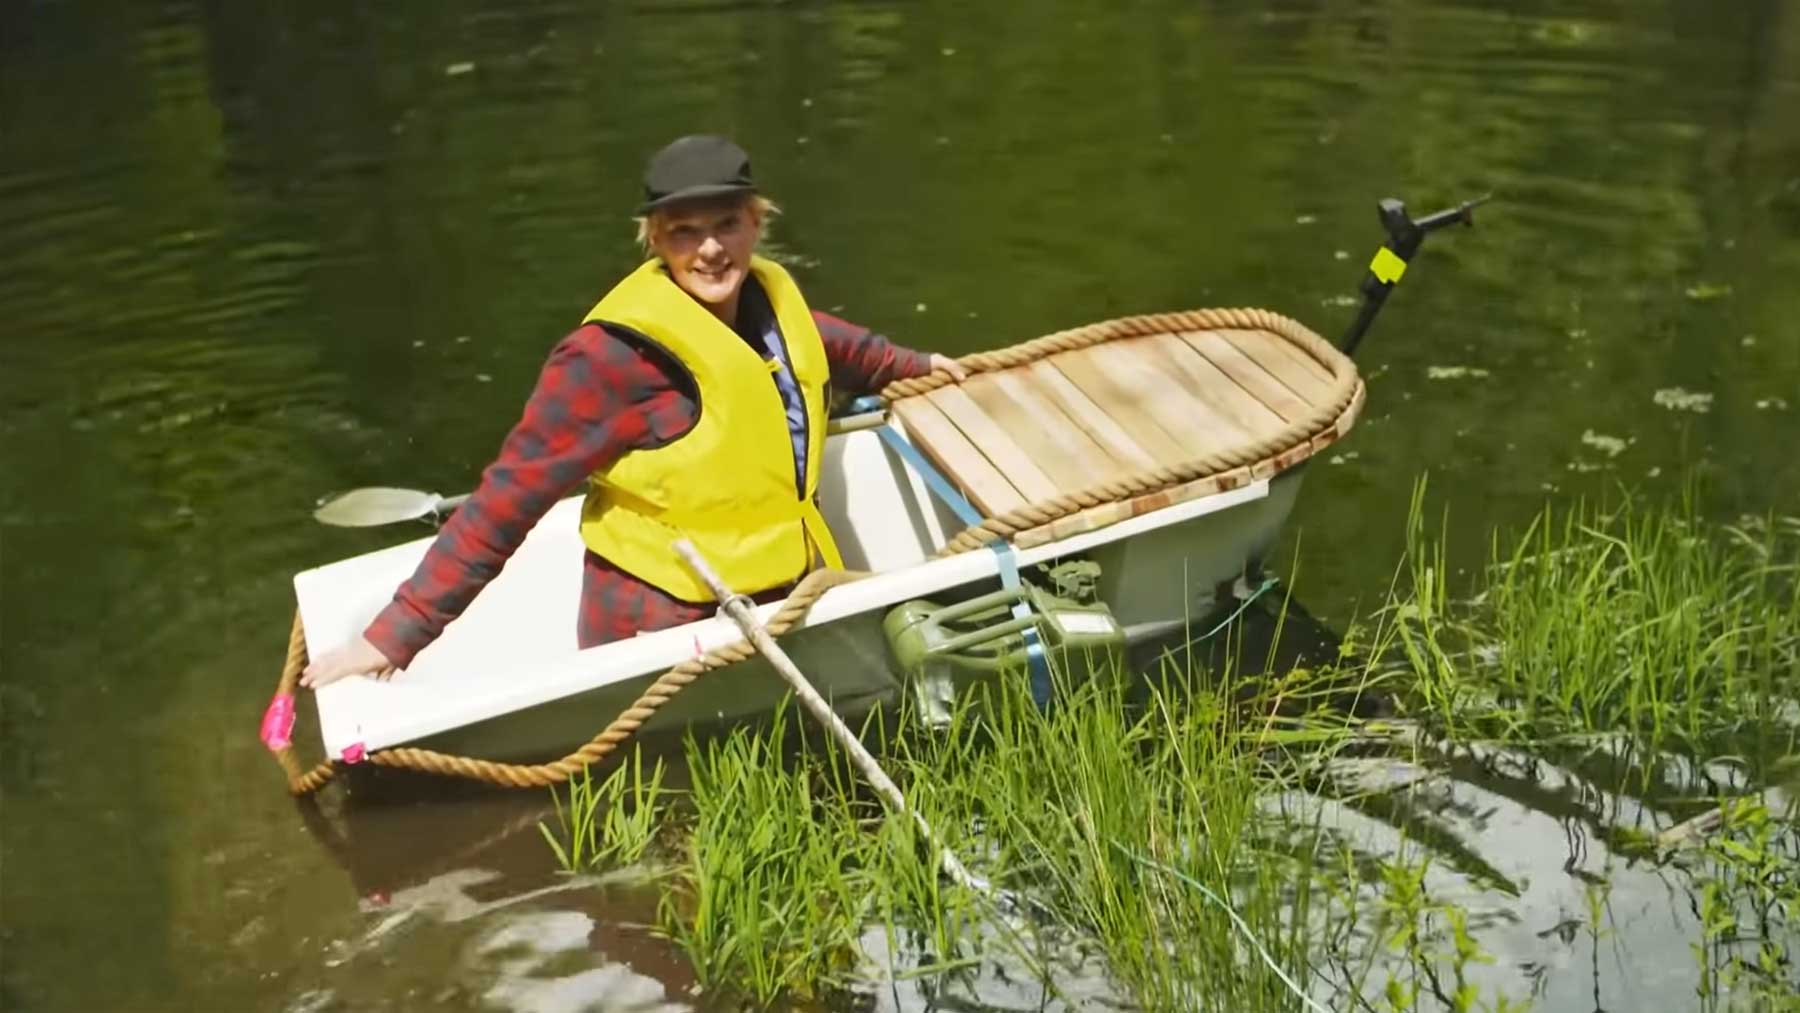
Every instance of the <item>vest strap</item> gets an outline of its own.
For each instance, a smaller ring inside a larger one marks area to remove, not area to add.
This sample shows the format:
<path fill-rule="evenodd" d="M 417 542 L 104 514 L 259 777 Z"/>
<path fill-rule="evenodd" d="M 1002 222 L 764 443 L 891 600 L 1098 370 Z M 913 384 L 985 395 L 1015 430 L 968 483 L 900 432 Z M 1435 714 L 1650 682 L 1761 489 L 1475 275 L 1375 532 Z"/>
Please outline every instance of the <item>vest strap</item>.
<path fill-rule="evenodd" d="M 822 513 L 813 501 L 806 500 L 801 514 L 804 527 L 810 539 L 827 568 L 839 570 L 843 569 L 842 557 Z"/>

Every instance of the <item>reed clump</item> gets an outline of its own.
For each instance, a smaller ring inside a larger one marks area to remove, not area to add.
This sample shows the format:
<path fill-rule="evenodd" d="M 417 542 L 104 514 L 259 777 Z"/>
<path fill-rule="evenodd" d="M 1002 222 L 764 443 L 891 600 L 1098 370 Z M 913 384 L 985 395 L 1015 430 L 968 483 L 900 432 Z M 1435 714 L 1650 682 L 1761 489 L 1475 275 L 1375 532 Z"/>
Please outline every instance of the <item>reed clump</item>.
<path fill-rule="evenodd" d="M 1800 518 L 1757 518 L 1718 528 L 1702 521 L 1692 495 L 1674 507 L 1630 501 L 1608 510 L 1587 505 L 1545 510 L 1508 549 L 1495 537 L 1486 570 L 1468 597 L 1452 598 L 1443 550 L 1425 536 L 1415 495 L 1408 553 L 1410 586 L 1386 609 L 1391 635 L 1386 659 L 1404 667 L 1412 712 L 1449 737 L 1535 743 L 1607 735 L 1621 738 L 1643 758 L 1672 754 L 1699 761 L 1751 753 L 1771 761 L 1794 752 L 1800 680 Z"/>
<path fill-rule="evenodd" d="M 1345 809 L 1379 815 L 1381 787 L 1359 809 L 1333 772 L 1403 759 L 1428 776 L 1447 753 L 1483 742 L 1536 752 L 1622 741 L 1637 760 L 1617 770 L 1661 770 L 1677 757 L 1693 770 L 1742 769 L 1733 789 L 1748 795 L 1793 764 L 1800 683 L 1800 522 L 1782 518 L 1709 529 L 1692 505 L 1548 511 L 1491 559 L 1465 594 L 1452 595 L 1443 550 L 1426 537 L 1416 497 L 1402 584 L 1372 621 L 1373 641 L 1344 651 L 1339 665 L 1244 677 L 1195 669 L 1189 652 L 1167 655 L 1157 671 L 1072 680 L 1058 674 L 1053 706 L 1039 709 L 1021 672 L 965 689 L 944 720 L 927 721 L 905 704 L 874 713 L 864 730 L 910 802 L 995 894 L 977 894 L 945 880 L 911 820 L 887 815 L 831 741 L 784 710 L 765 726 L 686 745 L 691 790 L 670 805 L 634 787 L 643 771 L 574 798 L 564 828 L 592 835 L 579 854 L 611 862 L 647 848 L 668 858 L 658 922 L 708 992 L 763 1006 L 782 1001 L 810 1004 L 908 980 L 944 1005 L 976 1003 L 994 982 L 1035 981 L 1042 998 L 1102 977 L 1109 1001 L 1144 1010 L 1516 1009 L 1504 992 L 1519 980 L 1484 951 L 1468 910 L 1431 889 L 1435 842 L 1400 822 L 1376 845 L 1338 822 Z M 1796 836 L 1779 792 L 1728 808 L 1719 833 L 1667 860 L 1693 889 L 1700 1002 L 1726 1005 L 1748 992 L 1775 1004 L 1794 1000 Z M 1346 704 L 1379 687 L 1406 720 L 1361 721 Z M 1600 939 L 1603 881 L 1588 892 L 1593 940 Z M 614 804 L 628 811 L 618 821 L 580 813 Z M 644 812 L 659 813 L 658 830 L 641 833 Z"/>
<path fill-rule="evenodd" d="M 908 708 L 877 716 L 865 734 L 883 745 L 884 763 L 939 836 L 996 890 L 978 894 L 945 880 L 911 820 L 886 815 L 830 740 L 794 741 L 805 729 L 780 717 L 767 728 L 688 745 L 693 785 L 661 911 L 662 930 L 686 952 L 701 984 L 759 1004 L 867 990 L 874 982 L 924 979 L 937 994 L 979 990 L 981 980 L 1026 978 L 1052 994 L 1060 988 L 1055 967 L 1097 962 L 1121 999 L 1147 1010 L 1328 1008 L 1359 994 L 1378 995 L 1406 959 L 1431 967 L 1430 980 L 1457 981 L 1453 919 L 1421 920 L 1393 956 L 1387 950 L 1389 912 L 1372 905 L 1359 930 L 1341 924 L 1384 872 L 1383 858 L 1362 855 L 1318 826 L 1318 808 L 1277 804 L 1282 792 L 1299 793 L 1322 748 L 1312 739 L 1303 757 L 1291 754 L 1274 716 L 1278 693 L 1248 704 L 1227 682 L 1205 680 L 1172 666 L 1144 682 L 1115 678 L 1059 684 L 1053 707 L 1040 710 L 1023 675 L 988 684 L 959 701 L 946 722 L 926 725 Z M 1319 959 L 1327 931 L 1341 944 L 1371 951 L 1354 961 Z M 1305 719 L 1349 728 L 1342 714 Z"/>
<path fill-rule="evenodd" d="M 665 765 L 659 758 L 646 774 L 642 749 L 634 747 L 628 761 L 613 769 L 602 781 L 594 781 L 591 768 L 584 768 L 567 782 L 566 793 L 551 788 L 556 830 L 541 822 L 537 826 L 563 869 L 573 872 L 636 864 L 644 857 L 662 825 L 669 794 L 664 784 Z"/>

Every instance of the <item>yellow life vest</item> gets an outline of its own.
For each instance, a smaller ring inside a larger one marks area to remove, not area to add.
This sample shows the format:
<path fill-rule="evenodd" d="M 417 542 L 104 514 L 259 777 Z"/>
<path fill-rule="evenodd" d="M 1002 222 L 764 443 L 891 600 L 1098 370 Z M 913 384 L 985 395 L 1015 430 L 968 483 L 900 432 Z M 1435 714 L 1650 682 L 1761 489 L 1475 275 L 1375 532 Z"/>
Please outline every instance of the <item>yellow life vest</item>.
<path fill-rule="evenodd" d="M 582 513 L 580 532 L 587 547 L 620 568 L 684 601 L 712 601 L 711 591 L 670 548 L 675 539 L 688 537 L 735 592 L 751 594 L 795 581 L 812 562 L 808 541 L 829 566 L 842 566 L 836 547 L 813 500 L 821 465 L 829 368 L 820 334 L 800 292 L 785 268 L 755 256 L 750 270 L 770 300 L 804 403 L 807 423 L 805 490 L 797 490 L 794 446 L 783 401 L 771 374 L 784 366 L 762 356 L 669 278 L 660 260 L 647 261 L 602 298 L 584 320 L 622 326 L 660 346 L 693 376 L 699 417 L 690 431 L 662 448 L 628 451 L 609 467 L 593 473 Z"/>

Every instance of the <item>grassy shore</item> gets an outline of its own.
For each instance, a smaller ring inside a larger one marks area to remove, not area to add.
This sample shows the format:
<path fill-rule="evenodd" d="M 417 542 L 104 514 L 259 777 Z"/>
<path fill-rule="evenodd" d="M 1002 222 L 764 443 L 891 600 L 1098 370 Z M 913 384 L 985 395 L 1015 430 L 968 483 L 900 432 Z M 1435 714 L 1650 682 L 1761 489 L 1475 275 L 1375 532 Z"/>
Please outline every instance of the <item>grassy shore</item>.
<path fill-rule="evenodd" d="M 1197 672 L 1171 654 L 1157 671 L 1059 686 L 1054 707 L 1040 711 L 1021 682 L 1008 681 L 960 700 L 947 726 L 925 728 L 902 706 L 864 730 L 911 801 L 996 894 L 976 894 L 943 880 L 910 822 L 888 817 L 828 740 L 790 715 L 687 748 L 691 790 L 672 794 L 641 760 L 563 798 L 561 826 L 545 832 L 568 867 L 652 860 L 663 868 L 661 925 L 707 990 L 756 1006 L 817 1004 L 901 979 L 948 995 L 979 980 L 1029 981 L 1051 999 L 1101 978 L 1112 998 L 1143 1009 L 1511 1009 L 1528 998 L 1487 955 L 1464 907 L 1433 892 L 1431 870 L 1442 848 L 1408 830 L 1375 849 L 1344 829 L 1341 812 L 1380 812 L 1408 787 L 1353 787 L 1341 772 L 1381 765 L 1423 767 L 1483 750 L 1520 750 L 1605 774 L 1619 791 L 1675 795 L 1658 832 L 1622 827 L 1608 842 L 1690 884 L 1695 917 L 1693 1006 L 1771 1008 L 1795 1001 L 1800 849 L 1779 786 L 1792 770 L 1800 697 L 1800 522 L 1781 518 L 1708 528 L 1688 504 L 1546 513 L 1517 538 L 1495 539 L 1491 562 L 1469 588 L 1455 588 L 1416 507 L 1403 579 L 1333 666 L 1262 674 L 1260 664 Z M 1350 702 L 1379 694 L 1394 717 L 1364 721 Z M 1607 884 L 1589 888 L 1590 935 L 1599 940 Z"/>

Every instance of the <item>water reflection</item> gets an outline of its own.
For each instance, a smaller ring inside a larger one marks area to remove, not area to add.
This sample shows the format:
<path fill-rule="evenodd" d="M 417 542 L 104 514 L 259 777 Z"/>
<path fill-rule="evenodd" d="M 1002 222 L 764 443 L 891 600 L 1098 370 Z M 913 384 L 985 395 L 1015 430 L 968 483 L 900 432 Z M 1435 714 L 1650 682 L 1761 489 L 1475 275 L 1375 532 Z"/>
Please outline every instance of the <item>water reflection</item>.
<path fill-rule="evenodd" d="M 618 882 L 631 882 L 640 877 L 630 871 L 610 877 L 566 877 L 535 889 L 521 890 L 492 870 L 470 867 L 447 872 L 364 903 L 365 926 L 352 938 L 335 941 L 327 950 L 325 983 L 292 999 L 289 1011 L 350 1008 L 441 1006 L 474 1002 L 485 1008 L 552 1013 L 577 1010 L 610 1013 L 666 1013 L 693 1008 L 684 998 L 671 997 L 668 967 L 652 966 L 655 976 L 634 968 L 628 954 L 615 953 L 600 944 L 602 919 L 616 926 L 619 914 L 593 902 Z M 400 996 L 381 970 L 397 963 L 412 965 L 407 975 L 435 975 L 427 992 L 416 987 Z"/>

